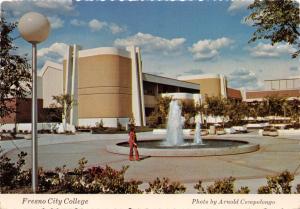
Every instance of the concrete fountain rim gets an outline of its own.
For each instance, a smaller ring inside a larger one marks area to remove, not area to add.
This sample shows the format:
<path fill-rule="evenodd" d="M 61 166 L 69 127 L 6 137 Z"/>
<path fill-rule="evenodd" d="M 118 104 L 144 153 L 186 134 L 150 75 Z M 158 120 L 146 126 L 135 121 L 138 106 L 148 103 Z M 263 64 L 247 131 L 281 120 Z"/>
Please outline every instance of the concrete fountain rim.
<path fill-rule="evenodd" d="M 195 149 L 190 149 L 192 148 L 186 149 L 181 148 L 179 149 L 166 149 L 144 148 L 138 147 L 140 155 L 144 156 L 161 157 L 195 157 L 214 156 L 231 155 L 247 153 L 252 152 L 259 150 L 259 145 L 254 143 L 250 142 L 250 139 L 245 138 L 236 140 L 234 139 L 230 139 L 224 138 L 220 139 L 219 137 L 213 138 L 210 137 L 206 138 L 205 136 L 205 140 L 222 140 L 242 142 L 247 142 L 246 144 L 230 147 L 207 148 Z M 119 146 L 117 145 L 121 142 L 111 145 L 107 145 L 106 148 L 107 151 L 112 153 L 124 155 L 128 155 L 129 151 L 129 147 Z M 156 141 L 163 140 L 155 138 L 156 139 L 150 139 Z M 150 141 L 149 140 L 139 140 L 142 141 Z"/>

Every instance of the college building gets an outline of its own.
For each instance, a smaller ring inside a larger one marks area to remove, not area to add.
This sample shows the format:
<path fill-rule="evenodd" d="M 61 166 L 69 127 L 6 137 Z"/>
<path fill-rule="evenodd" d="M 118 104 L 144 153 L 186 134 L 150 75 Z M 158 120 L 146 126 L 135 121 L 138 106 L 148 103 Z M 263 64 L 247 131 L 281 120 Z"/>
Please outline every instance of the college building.
<path fill-rule="evenodd" d="M 192 99 L 194 94 L 199 94 L 199 85 L 189 82 L 148 74 L 142 72 L 142 64 L 140 48 L 132 46 L 125 49 L 121 49 L 110 47 L 105 47 L 81 50 L 79 46 L 75 45 L 69 46 L 63 63 L 63 93 L 72 95 L 76 103 L 71 110 L 70 119 L 69 123 L 76 126 L 80 126 L 91 127 L 103 120 L 105 126 L 115 127 L 118 123 L 127 124 L 130 118 L 134 118 L 136 126 L 142 126 L 146 125 L 146 115 L 149 115 L 156 105 L 156 99 L 158 95 L 165 93 L 175 93 L 187 99 Z"/>
<path fill-rule="evenodd" d="M 185 76 L 181 76 L 175 79 L 160 76 L 147 73 L 143 73 L 142 64 L 141 51 L 138 47 L 132 46 L 125 49 L 120 49 L 112 47 L 103 47 L 83 50 L 77 45 L 67 46 L 67 51 L 62 65 L 49 61 L 46 62 L 43 67 L 38 73 L 38 98 L 39 114 L 47 116 L 47 112 L 43 111 L 52 107 L 55 102 L 52 97 L 64 94 L 72 95 L 74 102 L 71 109 L 70 116 L 66 122 L 77 127 L 92 127 L 101 122 L 108 127 L 115 127 L 119 124 L 126 125 L 132 117 L 137 126 L 146 126 L 146 117 L 149 116 L 156 106 L 158 97 L 163 96 L 171 96 L 176 99 L 193 100 L 196 104 L 205 101 L 205 97 L 233 98 L 242 101 L 259 101 L 268 96 L 275 95 L 287 97 L 291 99 L 296 98 L 300 99 L 300 78 L 283 79 L 273 80 L 265 80 L 265 90 L 254 91 L 233 89 L 228 87 L 226 76 L 219 74 L 189 75 Z M 11 104 L 17 108 L 17 114 L 12 114 L 5 118 L 0 119 L 3 123 L 27 123 L 31 121 L 30 113 L 31 111 L 31 99 L 27 98 L 23 100 L 13 100 Z M 39 122 L 43 122 L 43 117 L 39 117 Z"/>

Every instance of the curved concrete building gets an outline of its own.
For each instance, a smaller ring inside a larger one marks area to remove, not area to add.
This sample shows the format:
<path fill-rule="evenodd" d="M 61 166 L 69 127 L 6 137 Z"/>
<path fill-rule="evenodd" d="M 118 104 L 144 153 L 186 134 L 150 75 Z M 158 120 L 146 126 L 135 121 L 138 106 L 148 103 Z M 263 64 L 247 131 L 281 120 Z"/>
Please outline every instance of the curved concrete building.
<path fill-rule="evenodd" d="M 72 108 L 69 123 L 80 126 L 93 126 L 102 120 L 106 126 L 116 126 L 119 121 L 122 125 L 128 123 L 129 118 L 134 118 L 137 125 L 145 125 L 145 116 L 142 97 L 143 93 L 141 82 L 141 62 L 139 54 L 139 49 L 135 47 L 131 47 L 125 50 L 109 47 L 104 47 L 85 50 L 80 50 L 78 46 L 70 46 L 64 64 L 64 92 L 74 96 L 74 100 L 78 101 Z"/>

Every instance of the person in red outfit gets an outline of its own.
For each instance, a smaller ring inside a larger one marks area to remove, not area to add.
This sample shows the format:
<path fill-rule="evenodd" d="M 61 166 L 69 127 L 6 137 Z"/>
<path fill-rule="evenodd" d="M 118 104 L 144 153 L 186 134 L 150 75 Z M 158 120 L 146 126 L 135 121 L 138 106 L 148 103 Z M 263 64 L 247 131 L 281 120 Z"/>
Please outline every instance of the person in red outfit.
<path fill-rule="evenodd" d="M 139 155 L 137 147 L 136 133 L 135 132 L 134 126 L 133 125 L 130 129 L 129 135 L 129 139 L 128 142 L 130 147 L 129 160 L 132 161 L 133 159 L 133 148 L 135 152 L 135 157 L 137 161 L 141 160 L 139 159 Z"/>

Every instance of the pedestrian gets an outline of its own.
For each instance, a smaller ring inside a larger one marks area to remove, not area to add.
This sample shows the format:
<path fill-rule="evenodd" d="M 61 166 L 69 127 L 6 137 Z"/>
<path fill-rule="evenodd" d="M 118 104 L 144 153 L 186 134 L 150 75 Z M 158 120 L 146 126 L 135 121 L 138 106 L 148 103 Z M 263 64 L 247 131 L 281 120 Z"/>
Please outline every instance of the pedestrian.
<path fill-rule="evenodd" d="M 137 147 L 137 142 L 135 130 L 134 126 L 132 126 L 131 125 L 129 134 L 129 138 L 128 142 L 130 147 L 129 160 L 132 161 L 133 159 L 133 149 L 135 153 L 135 158 L 138 162 L 140 160 L 139 157 L 139 155 Z"/>

